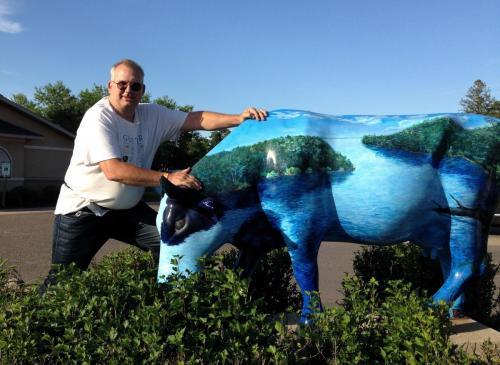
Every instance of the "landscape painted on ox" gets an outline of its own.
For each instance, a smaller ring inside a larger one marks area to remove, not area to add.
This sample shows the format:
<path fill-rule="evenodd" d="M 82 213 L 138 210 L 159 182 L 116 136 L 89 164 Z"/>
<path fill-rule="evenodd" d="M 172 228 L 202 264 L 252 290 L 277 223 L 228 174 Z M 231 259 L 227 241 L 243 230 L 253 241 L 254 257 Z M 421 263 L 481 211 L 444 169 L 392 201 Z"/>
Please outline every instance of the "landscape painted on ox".
<path fill-rule="evenodd" d="M 317 290 L 317 252 L 322 241 L 340 241 L 379 245 L 396 244 L 408 241 L 414 242 L 439 259 L 445 270 L 446 281 L 433 299 L 453 302 L 456 309 L 463 305 L 462 293 L 468 273 L 463 272 L 468 266 L 478 270 L 484 261 L 487 241 L 486 232 L 499 200 L 500 120 L 490 117 L 466 114 L 445 114 L 386 116 L 330 116 L 298 110 L 280 110 L 271 112 L 266 122 L 248 121 L 237 128 L 194 166 L 192 172 L 204 185 L 204 194 L 215 198 L 221 213 L 207 225 L 198 224 L 191 234 L 185 228 L 182 238 L 169 245 L 168 239 L 162 241 L 159 276 L 171 273 L 170 261 L 175 255 L 184 256 L 180 263 L 180 270 L 196 270 L 196 259 L 203 255 L 210 254 L 226 242 L 233 242 L 239 249 L 262 253 L 275 247 L 286 245 L 291 258 L 295 276 L 305 297 L 303 313 L 307 313 L 308 291 Z M 280 232 L 272 247 L 260 247 L 270 243 L 261 236 L 267 232 Z M 260 227 L 252 237 L 252 224 Z M 458 274 L 465 278 L 456 280 Z"/>

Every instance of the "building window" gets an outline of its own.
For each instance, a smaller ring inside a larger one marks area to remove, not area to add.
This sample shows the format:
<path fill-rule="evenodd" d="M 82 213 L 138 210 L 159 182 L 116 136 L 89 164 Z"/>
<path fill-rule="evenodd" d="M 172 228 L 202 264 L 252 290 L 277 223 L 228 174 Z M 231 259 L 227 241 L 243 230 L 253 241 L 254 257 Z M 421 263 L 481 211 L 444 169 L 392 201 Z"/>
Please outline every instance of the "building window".
<path fill-rule="evenodd" d="M 9 177 L 11 176 L 12 166 L 12 162 L 7 150 L 0 146 L 0 178 L 3 177 Z"/>

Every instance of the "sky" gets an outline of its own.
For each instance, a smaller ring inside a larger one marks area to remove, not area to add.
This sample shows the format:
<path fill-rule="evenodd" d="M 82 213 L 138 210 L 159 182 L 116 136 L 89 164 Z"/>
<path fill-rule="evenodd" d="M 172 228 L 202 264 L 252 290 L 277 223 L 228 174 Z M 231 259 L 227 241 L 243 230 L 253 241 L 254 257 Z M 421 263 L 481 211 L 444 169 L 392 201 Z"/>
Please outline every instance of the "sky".
<path fill-rule="evenodd" d="M 476 79 L 481 79 L 490 87 L 492 95 L 500 98 L 500 0 L 301 0 L 149 0 L 145 1 L 129 0 L 0 0 L 0 94 L 8 97 L 21 92 L 31 98 L 35 88 L 61 80 L 77 95 L 82 89 L 107 84 L 110 66 L 119 59 L 130 58 L 140 63 L 146 72 L 145 83 L 153 98 L 167 95 L 181 105 L 193 105 L 196 110 L 210 110 L 237 114 L 250 105 L 269 109 L 299 109 L 328 114 L 410 114 L 456 112 L 460 110 L 459 102 Z"/>

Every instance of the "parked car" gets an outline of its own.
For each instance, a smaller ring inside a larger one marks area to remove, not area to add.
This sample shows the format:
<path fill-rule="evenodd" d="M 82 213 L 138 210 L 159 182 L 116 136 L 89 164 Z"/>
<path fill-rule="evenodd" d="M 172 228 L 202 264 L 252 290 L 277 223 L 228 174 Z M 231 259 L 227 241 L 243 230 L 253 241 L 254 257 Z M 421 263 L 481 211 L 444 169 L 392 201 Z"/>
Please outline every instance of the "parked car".
<path fill-rule="evenodd" d="M 490 234 L 499 234 L 500 236 L 500 206 L 499 206 L 496 211 L 494 218 L 493 218 L 490 230 Z"/>
<path fill-rule="evenodd" d="M 495 225 L 500 226 L 500 205 L 499 208 L 497 210 L 493 219 L 493 225 Z"/>

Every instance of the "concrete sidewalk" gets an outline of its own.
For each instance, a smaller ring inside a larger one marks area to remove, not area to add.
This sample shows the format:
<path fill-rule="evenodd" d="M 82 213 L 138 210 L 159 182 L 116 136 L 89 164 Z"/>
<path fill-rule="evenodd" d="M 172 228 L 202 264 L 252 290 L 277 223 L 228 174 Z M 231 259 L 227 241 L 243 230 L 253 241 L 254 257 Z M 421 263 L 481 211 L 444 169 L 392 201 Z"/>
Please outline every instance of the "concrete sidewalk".
<path fill-rule="evenodd" d="M 481 346 L 484 342 L 489 340 L 493 343 L 500 345 L 500 332 L 486 326 L 470 318 L 465 318 L 461 319 L 452 319 L 452 328 L 453 334 L 450 338 L 451 342 L 455 344 L 463 347 L 463 349 L 470 353 L 482 354 Z"/>

